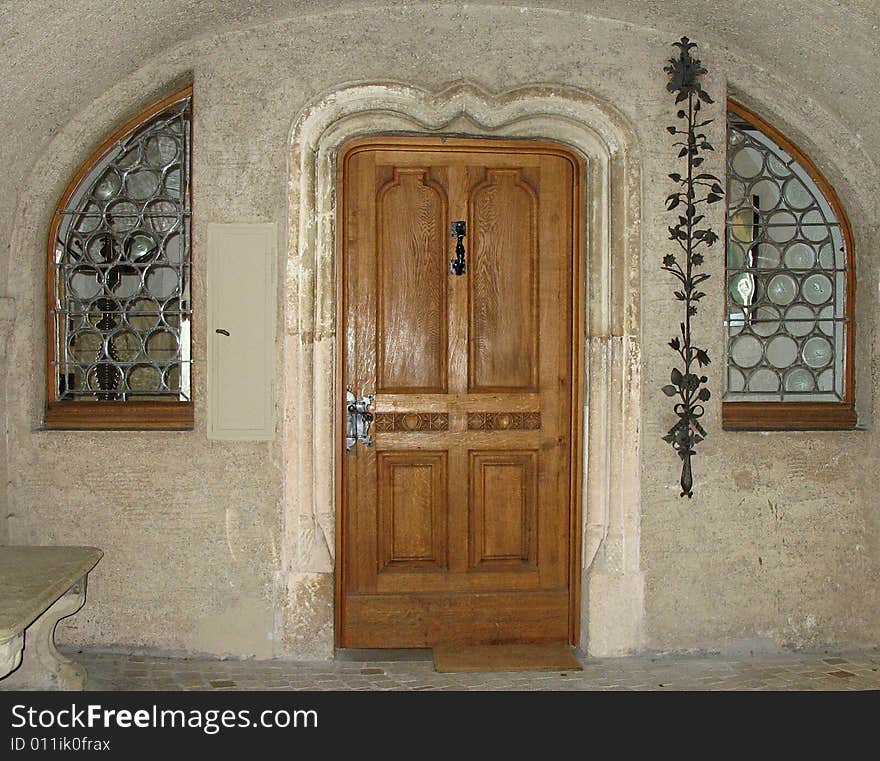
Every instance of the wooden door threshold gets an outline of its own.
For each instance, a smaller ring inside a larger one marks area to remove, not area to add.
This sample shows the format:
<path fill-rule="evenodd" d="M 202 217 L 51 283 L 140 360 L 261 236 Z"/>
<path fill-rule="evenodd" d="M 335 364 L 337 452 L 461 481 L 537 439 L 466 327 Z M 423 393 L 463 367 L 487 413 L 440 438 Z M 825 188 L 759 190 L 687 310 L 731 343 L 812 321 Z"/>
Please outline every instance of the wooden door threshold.
<path fill-rule="evenodd" d="M 433 650 L 435 671 L 448 673 L 459 672 L 544 671 L 580 671 L 582 667 L 570 645 L 565 642 L 553 642 L 549 643 L 482 645 L 436 645 Z"/>

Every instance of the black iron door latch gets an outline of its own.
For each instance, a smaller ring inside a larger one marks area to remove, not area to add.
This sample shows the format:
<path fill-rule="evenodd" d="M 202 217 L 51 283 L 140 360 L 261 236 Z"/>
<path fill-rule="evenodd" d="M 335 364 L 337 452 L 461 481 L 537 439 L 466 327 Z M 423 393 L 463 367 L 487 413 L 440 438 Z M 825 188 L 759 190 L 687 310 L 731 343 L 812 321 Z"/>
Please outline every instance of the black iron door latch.
<path fill-rule="evenodd" d="M 465 255 L 465 249 L 463 241 L 466 234 L 466 221 L 453 221 L 450 226 L 451 232 L 451 237 L 457 238 L 455 250 L 456 257 L 450 261 L 450 273 L 456 275 L 462 275 L 466 272 Z"/>

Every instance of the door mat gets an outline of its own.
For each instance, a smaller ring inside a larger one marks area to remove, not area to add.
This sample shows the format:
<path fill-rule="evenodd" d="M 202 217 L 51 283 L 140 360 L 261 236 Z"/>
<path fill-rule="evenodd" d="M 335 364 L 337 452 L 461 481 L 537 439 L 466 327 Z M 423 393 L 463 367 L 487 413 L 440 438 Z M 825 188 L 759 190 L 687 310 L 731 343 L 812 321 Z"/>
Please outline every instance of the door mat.
<path fill-rule="evenodd" d="M 435 671 L 444 673 L 461 672 L 516 671 L 578 671 L 583 669 L 568 643 L 542 643 L 537 644 L 467 645 L 438 645 L 433 648 L 434 666 Z"/>

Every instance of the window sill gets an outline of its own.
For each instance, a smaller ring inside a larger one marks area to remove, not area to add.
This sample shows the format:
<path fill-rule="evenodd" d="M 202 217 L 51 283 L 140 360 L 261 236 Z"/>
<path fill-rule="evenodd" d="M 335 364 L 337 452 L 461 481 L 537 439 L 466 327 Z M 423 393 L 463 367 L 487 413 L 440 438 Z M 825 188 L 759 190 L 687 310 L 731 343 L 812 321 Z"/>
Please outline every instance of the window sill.
<path fill-rule="evenodd" d="M 769 402 L 728 402 L 722 404 L 722 429 L 729 431 L 810 431 L 833 430 L 857 430 L 857 416 L 853 403 Z"/>
<path fill-rule="evenodd" d="M 191 430 L 193 426 L 193 402 L 50 402 L 46 408 L 43 424 L 45 430 Z"/>

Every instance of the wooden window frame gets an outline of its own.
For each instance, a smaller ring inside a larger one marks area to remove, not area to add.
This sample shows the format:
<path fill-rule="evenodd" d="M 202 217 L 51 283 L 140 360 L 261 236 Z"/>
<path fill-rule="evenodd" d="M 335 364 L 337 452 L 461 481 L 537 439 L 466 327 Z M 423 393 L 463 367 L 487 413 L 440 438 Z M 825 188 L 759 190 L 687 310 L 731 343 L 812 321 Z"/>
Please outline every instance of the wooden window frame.
<path fill-rule="evenodd" d="M 193 88 L 191 83 L 151 105 L 113 131 L 82 164 L 67 184 L 54 209 L 47 240 L 46 313 L 46 402 L 42 428 L 53 430 L 191 430 L 194 422 L 194 408 L 192 382 L 189 401 L 85 401 L 59 400 L 57 374 L 54 362 L 57 349 L 57 339 L 52 311 L 55 305 L 55 243 L 62 217 L 61 212 L 67 205 L 83 180 L 119 141 L 138 127 L 176 102 L 189 96 L 191 115 Z M 192 287 L 192 232 L 189 224 L 188 237 L 189 260 L 187 264 L 190 288 L 190 304 L 193 300 Z M 190 176 L 186 181 L 191 205 L 192 185 Z M 190 133 L 189 147 L 191 168 L 192 137 Z M 190 357 L 192 357 L 192 329 L 190 335 Z"/>
<path fill-rule="evenodd" d="M 839 402 L 773 402 L 722 401 L 722 427 L 726 430 L 768 431 L 775 430 L 847 430 L 855 428 L 857 421 L 855 405 L 855 289 L 856 285 L 854 236 L 848 217 L 836 191 L 815 164 L 796 144 L 758 114 L 728 97 L 727 109 L 754 126 L 795 159 L 815 183 L 836 215 L 843 237 L 846 261 L 846 289 L 844 309 L 845 324 L 843 376 L 844 380 L 844 399 Z M 725 231 L 725 274 L 727 270 L 727 235 Z"/>

